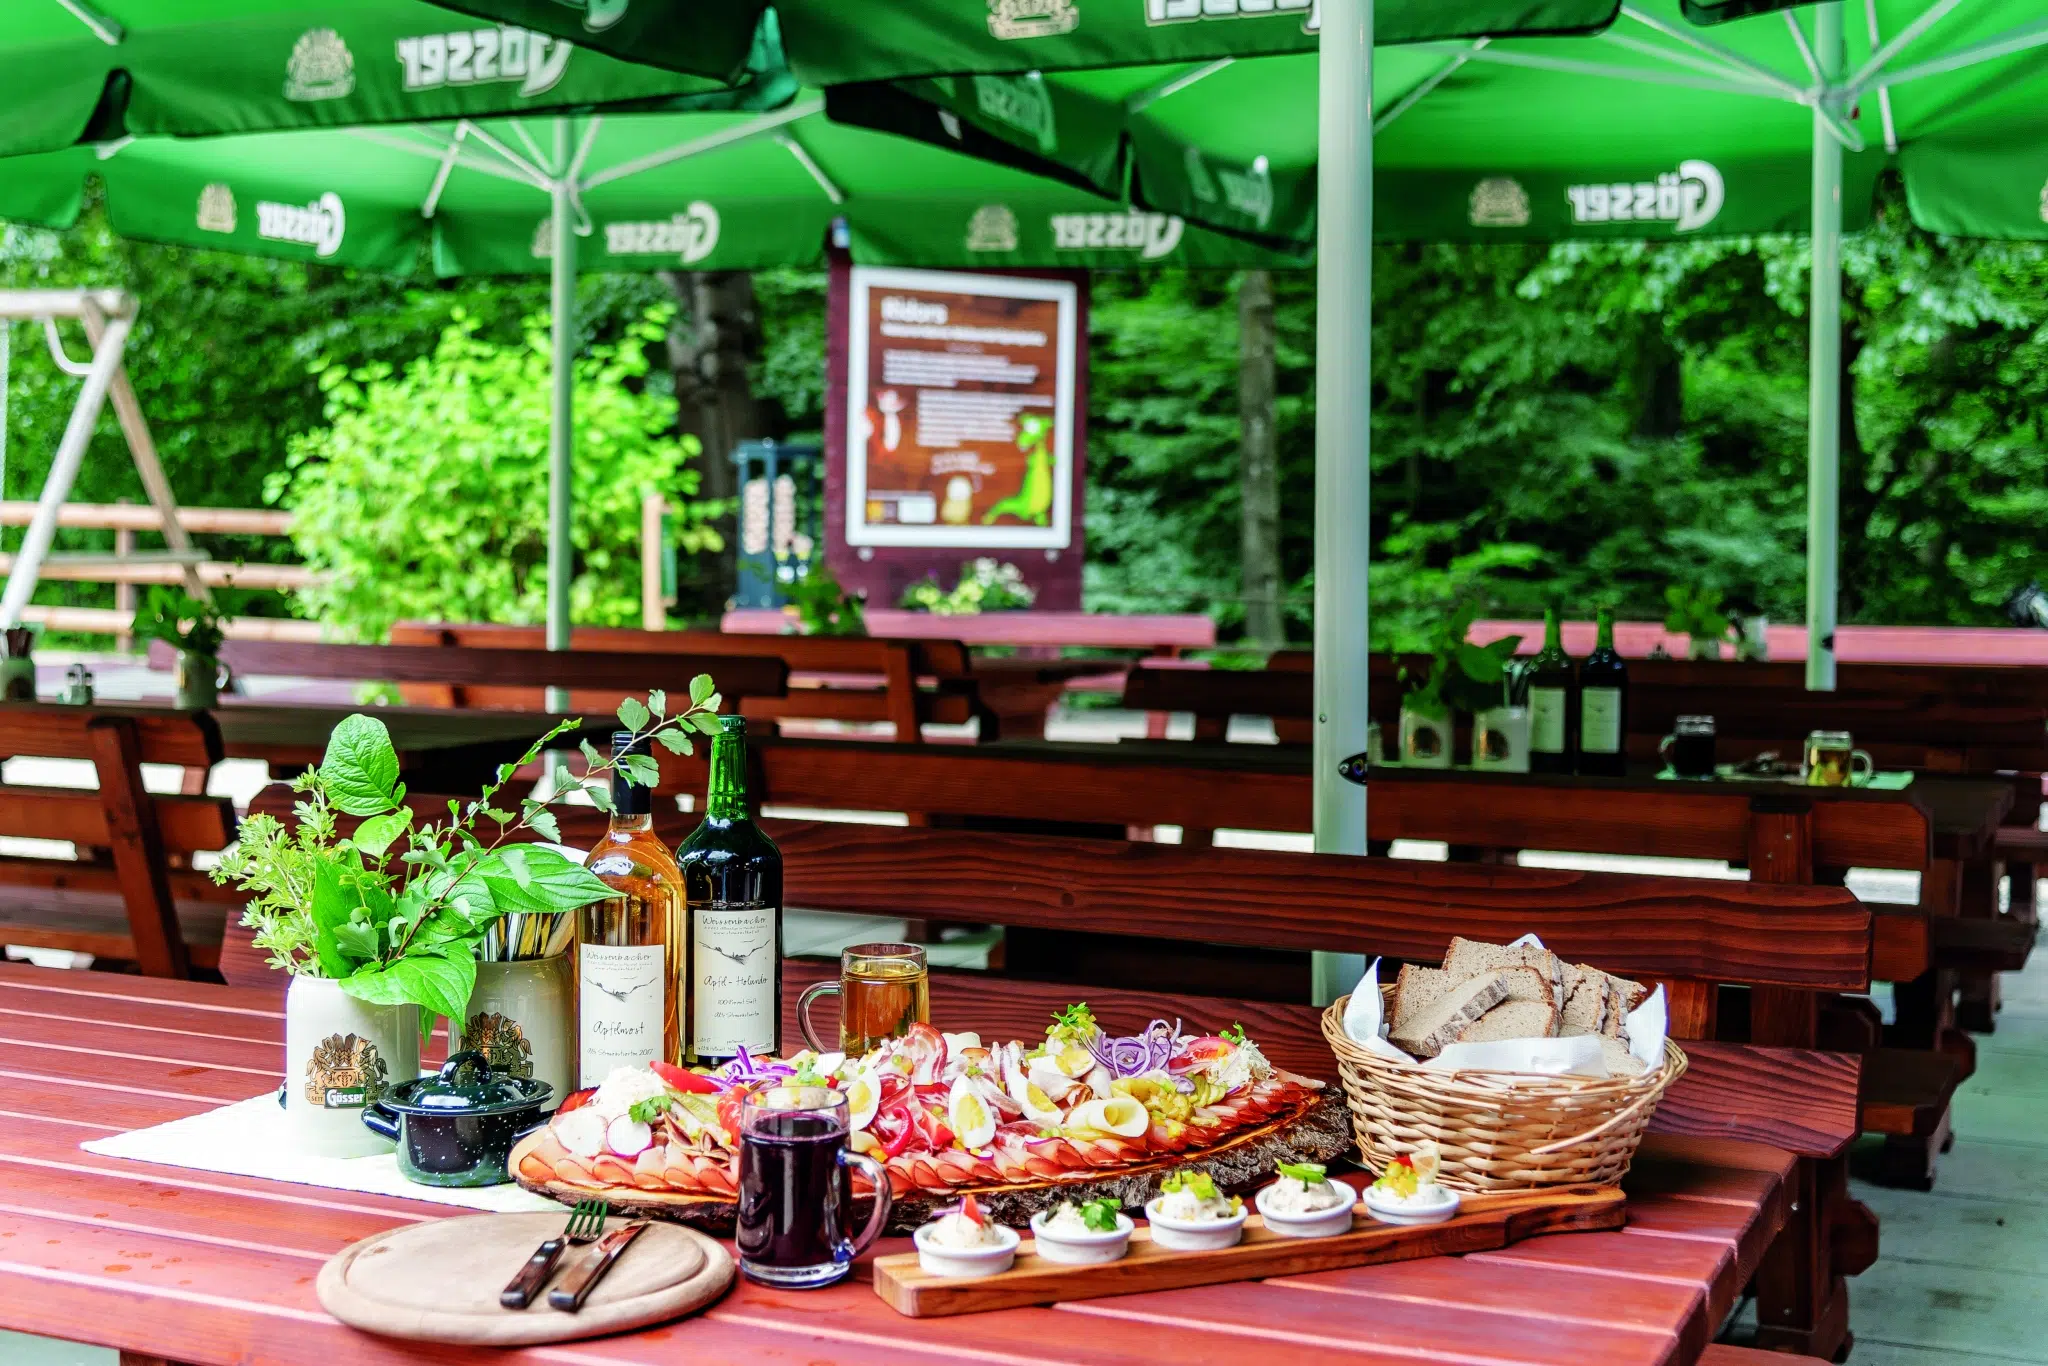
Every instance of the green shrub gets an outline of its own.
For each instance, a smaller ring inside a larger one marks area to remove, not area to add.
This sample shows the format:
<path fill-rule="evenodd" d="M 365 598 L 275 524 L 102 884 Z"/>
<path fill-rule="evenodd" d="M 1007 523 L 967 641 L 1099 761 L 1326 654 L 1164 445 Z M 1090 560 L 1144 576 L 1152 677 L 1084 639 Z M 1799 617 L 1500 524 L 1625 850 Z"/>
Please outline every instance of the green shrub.
<path fill-rule="evenodd" d="M 530 322 L 524 344 L 500 344 L 478 337 L 476 320 L 458 313 L 432 354 L 395 371 L 389 364 L 317 366 L 330 425 L 292 439 L 286 472 L 274 477 L 265 495 L 293 511 L 292 537 L 305 562 L 324 577 L 300 595 L 300 608 L 342 639 L 379 640 L 398 619 L 430 619 L 528 624 L 545 621 L 550 342 L 541 320 Z M 665 318 L 653 314 L 616 345 L 596 346 L 575 364 L 572 620 L 586 625 L 632 625 L 640 621 L 640 506 L 645 493 L 662 492 L 683 514 L 675 519 L 684 553 L 717 551 L 722 544 L 705 519 L 713 509 L 691 501 L 699 486 L 696 437 L 674 438 L 675 402 L 646 388 L 647 346 L 660 341 Z"/>

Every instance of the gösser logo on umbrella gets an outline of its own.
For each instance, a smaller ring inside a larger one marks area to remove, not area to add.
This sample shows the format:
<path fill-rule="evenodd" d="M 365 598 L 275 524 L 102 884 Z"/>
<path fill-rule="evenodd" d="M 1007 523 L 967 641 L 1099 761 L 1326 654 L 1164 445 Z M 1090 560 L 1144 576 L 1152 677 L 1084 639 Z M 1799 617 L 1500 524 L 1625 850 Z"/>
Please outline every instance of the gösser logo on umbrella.
<path fill-rule="evenodd" d="M 1671 221 L 1679 233 L 1694 231 L 1706 226 L 1716 217 L 1724 201 L 1724 182 L 1717 168 L 1704 160 L 1685 160 L 1676 172 L 1661 173 L 1655 182 L 1572 185 L 1565 192 L 1571 205 L 1574 223 Z"/>
<path fill-rule="evenodd" d="M 346 208 L 338 195 L 329 191 L 304 206 L 260 200 L 256 205 L 258 236 L 265 240 L 312 246 L 319 258 L 331 257 L 341 246 L 346 230 Z M 231 187 L 223 182 L 211 182 L 203 187 L 198 202 L 196 225 L 203 231 L 232 235 L 238 224 L 237 205 Z"/>

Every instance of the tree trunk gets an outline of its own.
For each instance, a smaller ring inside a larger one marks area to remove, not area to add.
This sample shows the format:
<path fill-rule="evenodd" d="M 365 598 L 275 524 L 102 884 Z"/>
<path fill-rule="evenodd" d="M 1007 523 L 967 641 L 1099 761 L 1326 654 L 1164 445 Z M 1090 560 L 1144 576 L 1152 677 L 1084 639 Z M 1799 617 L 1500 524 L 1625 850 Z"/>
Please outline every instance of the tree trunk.
<path fill-rule="evenodd" d="M 1643 325 L 1637 356 L 1637 391 L 1638 408 L 1636 433 L 1639 437 L 1655 439 L 1675 437 L 1683 430 L 1683 374 L 1681 358 L 1656 320 L 1649 320 Z"/>
<path fill-rule="evenodd" d="M 677 400 L 679 433 L 696 436 L 702 444 L 700 498 L 723 501 L 727 511 L 714 522 L 726 544 L 723 553 L 699 557 L 683 591 L 703 610 L 722 611 L 735 590 L 737 479 L 731 457 L 738 443 L 764 436 L 762 414 L 749 386 L 749 366 L 760 357 L 762 337 L 751 273 L 743 271 L 663 272 L 683 308 L 668 334 L 667 347 Z"/>
<path fill-rule="evenodd" d="M 1277 648 L 1286 642 L 1281 607 L 1279 500 L 1275 420 L 1276 377 L 1275 310 L 1271 278 L 1265 270 L 1244 271 L 1239 285 L 1241 468 L 1241 587 L 1246 611 L 1246 638 L 1266 648 Z"/>

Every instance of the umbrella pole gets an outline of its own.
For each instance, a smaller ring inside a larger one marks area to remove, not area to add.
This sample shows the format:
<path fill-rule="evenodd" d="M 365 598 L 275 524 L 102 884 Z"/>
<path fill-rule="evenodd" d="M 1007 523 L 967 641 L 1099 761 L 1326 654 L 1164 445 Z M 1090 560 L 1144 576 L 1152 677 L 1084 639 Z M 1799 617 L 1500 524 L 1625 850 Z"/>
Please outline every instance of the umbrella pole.
<path fill-rule="evenodd" d="M 1316 852 L 1361 855 L 1366 851 L 1366 789 L 1339 776 L 1340 761 L 1365 749 L 1368 714 L 1368 577 L 1370 553 L 1370 449 L 1372 204 L 1372 0 L 1322 0 L 1319 51 L 1319 109 L 1314 627 L 1313 821 Z M 1350 988 L 1363 966 L 1354 955 L 1317 954 L 1314 965 L 1315 1000 L 1324 1004 Z"/>
<path fill-rule="evenodd" d="M 1810 690 L 1833 690 L 1836 685 L 1835 635 L 1838 600 L 1839 479 L 1841 408 L 1841 264 L 1843 145 L 1827 123 L 1838 102 L 1826 96 L 1815 106 L 1813 118 L 1807 563 L 1807 628 L 1806 686 Z M 1845 63 L 1842 8 L 1838 0 L 1815 7 L 1815 50 L 1822 78 L 1832 86 L 1841 80 Z"/>
<path fill-rule="evenodd" d="M 556 119 L 553 124 L 556 179 L 552 187 L 551 234 L 552 401 L 549 440 L 549 509 L 546 647 L 553 652 L 570 648 L 571 621 L 570 587 L 573 553 L 571 529 L 573 418 L 573 351 L 577 332 L 575 314 L 576 248 L 570 193 L 570 132 L 567 119 Z M 545 705 L 555 713 L 565 712 L 570 704 L 567 688 L 549 687 Z"/>

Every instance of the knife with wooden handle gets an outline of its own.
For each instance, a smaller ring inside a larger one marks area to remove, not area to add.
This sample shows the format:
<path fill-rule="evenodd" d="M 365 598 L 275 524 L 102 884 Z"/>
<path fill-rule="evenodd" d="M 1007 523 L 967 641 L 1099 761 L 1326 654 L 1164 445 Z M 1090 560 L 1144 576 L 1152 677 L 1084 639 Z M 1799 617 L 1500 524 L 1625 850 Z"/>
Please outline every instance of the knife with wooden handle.
<path fill-rule="evenodd" d="M 560 1284 L 549 1292 L 548 1301 L 550 1308 L 572 1314 L 580 1309 L 596 1285 L 648 1224 L 643 1220 L 628 1224 L 607 1233 L 600 1239 L 591 1257 L 570 1271 Z"/>

